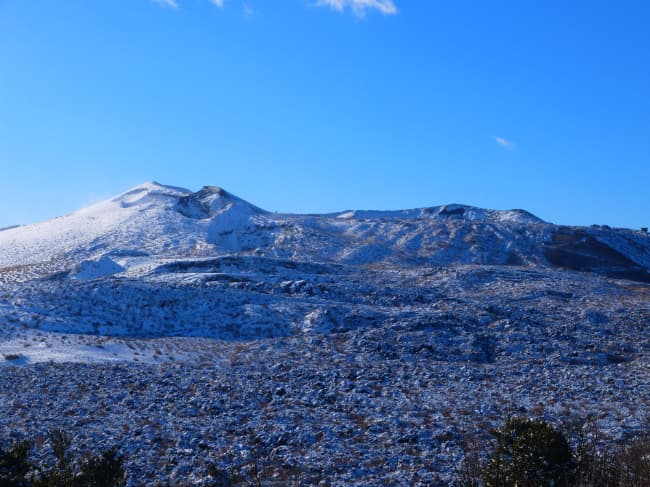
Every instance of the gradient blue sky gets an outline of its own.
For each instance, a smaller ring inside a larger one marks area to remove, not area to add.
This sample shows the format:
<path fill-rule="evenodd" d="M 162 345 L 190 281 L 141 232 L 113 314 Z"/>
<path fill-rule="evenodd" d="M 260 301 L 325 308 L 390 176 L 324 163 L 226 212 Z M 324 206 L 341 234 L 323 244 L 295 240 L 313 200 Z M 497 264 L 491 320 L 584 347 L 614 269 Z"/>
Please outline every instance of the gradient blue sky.
<path fill-rule="evenodd" d="M 0 227 L 58 216 L 148 180 L 196 189 L 214 183 L 270 211 L 325 212 L 354 208 L 397 209 L 457 202 L 492 208 L 526 208 L 546 220 L 569 224 L 603 223 L 629 227 L 650 226 L 650 1 L 547 0 L 543 1 L 319 0 L 0 0 Z"/>

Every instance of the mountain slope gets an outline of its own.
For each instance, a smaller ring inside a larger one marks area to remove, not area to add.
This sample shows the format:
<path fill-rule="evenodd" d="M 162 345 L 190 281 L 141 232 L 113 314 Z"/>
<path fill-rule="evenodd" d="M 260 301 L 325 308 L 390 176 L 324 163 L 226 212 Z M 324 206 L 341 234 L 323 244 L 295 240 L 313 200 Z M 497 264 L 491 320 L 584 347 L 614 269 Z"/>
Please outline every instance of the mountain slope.
<path fill-rule="evenodd" d="M 619 229 L 559 227 L 545 222 L 522 210 L 497 211 L 457 205 L 397 211 L 353 211 L 321 215 L 298 215 L 269 213 L 217 187 L 206 187 L 195 193 L 184 189 L 152 183 L 147 183 L 115 197 L 62 217 L 42 223 L 0 231 L 0 271 L 20 267 L 24 275 L 41 276 L 82 266 L 81 276 L 92 277 L 92 266 L 96 266 L 98 275 L 116 274 L 147 263 L 147 269 L 161 259 L 223 256 L 232 254 L 358 265 L 389 263 L 405 266 L 477 264 L 496 265 L 547 265 L 604 274 L 646 282 L 650 282 L 650 245 L 648 237 L 637 232 Z"/>

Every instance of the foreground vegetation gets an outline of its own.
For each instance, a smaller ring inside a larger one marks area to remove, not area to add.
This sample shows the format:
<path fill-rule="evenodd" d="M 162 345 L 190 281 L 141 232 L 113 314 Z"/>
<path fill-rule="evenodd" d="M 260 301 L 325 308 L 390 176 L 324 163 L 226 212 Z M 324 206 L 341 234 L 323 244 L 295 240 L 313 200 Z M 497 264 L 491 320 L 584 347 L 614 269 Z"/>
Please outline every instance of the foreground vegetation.
<path fill-rule="evenodd" d="M 482 446 L 473 445 L 466 447 L 466 456 L 460 476 L 462 487 L 650 487 L 650 431 L 647 430 L 629 442 L 599 446 L 597 431 L 586 432 L 584 428 L 571 428 L 557 429 L 542 420 L 514 417 L 507 420 L 502 427 L 491 432 L 492 441 Z"/>
<path fill-rule="evenodd" d="M 71 453 L 71 437 L 58 429 L 47 435 L 56 461 L 52 465 L 36 464 L 30 458 L 32 443 L 28 440 L 19 441 L 6 448 L 0 448 L 0 487 L 122 487 L 126 485 L 126 477 L 123 457 L 119 455 L 116 448 L 112 448 L 95 455 L 90 454 L 77 458 Z"/>
<path fill-rule="evenodd" d="M 463 487 L 650 487 L 650 428 L 628 442 L 617 444 L 603 444 L 594 431 L 588 432 L 583 428 L 570 427 L 559 429 L 542 420 L 517 417 L 511 417 L 499 428 L 490 432 L 493 439 L 486 443 L 470 442 L 465 449 L 465 459 L 459 474 L 459 485 Z M 0 487 L 125 487 L 127 479 L 123 458 L 114 447 L 98 453 L 75 457 L 71 450 L 71 437 L 58 429 L 47 435 L 54 461 L 35 463 L 30 457 L 32 443 L 28 440 L 15 442 L 7 447 L 0 446 Z M 249 463 L 232 462 L 227 468 L 219 468 L 209 461 L 207 465 L 214 487 L 227 487 L 239 485 L 290 485 L 301 478 L 300 470 L 280 467 L 259 452 Z"/>

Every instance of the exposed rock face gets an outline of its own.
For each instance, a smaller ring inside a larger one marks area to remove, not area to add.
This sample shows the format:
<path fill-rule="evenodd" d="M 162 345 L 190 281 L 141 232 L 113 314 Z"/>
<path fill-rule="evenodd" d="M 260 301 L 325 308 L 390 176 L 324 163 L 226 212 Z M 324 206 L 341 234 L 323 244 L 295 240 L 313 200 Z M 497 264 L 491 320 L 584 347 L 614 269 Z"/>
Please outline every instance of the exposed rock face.
<path fill-rule="evenodd" d="M 592 272 L 618 279 L 627 279 L 641 282 L 650 283 L 650 274 L 646 268 L 619 252 L 589 233 L 585 229 L 561 227 L 552 235 L 552 241 L 544 244 L 544 255 L 548 260 L 550 264 L 568 269 L 585 272 Z"/>
<path fill-rule="evenodd" d="M 190 218 L 201 219 L 209 218 L 213 217 L 229 207 L 236 205 L 247 207 L 252 211 L 263 212 L 261 210 L 222 189 L 216 186 L 205 186 L 198 192 L 179 197 L 175 208 L 182 214 Z"/>
<path fill-rule="evenodd" d="M 459 217 L 464 215 L 465 211 L 465 207 L 463 205 L 453 204 L 451 205 L 447 205 L 440 208 L 438 214 L 442 216 L 457 216 Z"/>
<path fill-rule="evenodd" d="M 202 219 L 210 217 L 210 210 L 209 206 L 205 204 L 193 194 L 191 195 L 180 197 L 175 208 L 183 215 L 189 218 Z"/>

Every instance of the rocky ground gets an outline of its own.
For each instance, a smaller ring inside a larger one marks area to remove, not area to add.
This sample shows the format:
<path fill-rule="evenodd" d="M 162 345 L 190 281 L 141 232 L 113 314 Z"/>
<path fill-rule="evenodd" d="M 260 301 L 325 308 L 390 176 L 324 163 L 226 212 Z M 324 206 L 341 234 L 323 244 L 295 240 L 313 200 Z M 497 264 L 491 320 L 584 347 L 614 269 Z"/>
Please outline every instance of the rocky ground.
<path fill-rule="evenodd" d="M 393 284 L 374 293 L 351 294 L 348 281 L 341 282 L 348 300 L 340 302 L 346 317 L 352 312 L 344 306 L 365 308 L 364 300 L 372 299 L 378 317 L 361 323 L 336 317 L 336 308 L 321 320 L 320 328 L 259 339 L 247 337 L 220 341 L 206 336 L 142 338 L 126 334 L 114 339 L 136 354 L 128 361 L 84 363 L 36 363 L 17 366 L 7 359 L 0 375 L 0 437 L 36 436 L 39 454 L 47 454 L 46 431 L 60 427 L 74 434 L 76 447 L 82 450 L 117 444 L 126 455 L 131 485 L 210 485 L 208 464 L 245 471 L 256 463 L 268 467 L 279 485 L 449 485 L 457 478 L 464 440 L 484 433 L 512 413 L 545 418 L 555 423 L 588 420 L 598 425 L 605 436 L 616 439 L 635 432 L 650 411 L 650 339 L 647 331 L 650 315 L 650 286 L 571 272 L 482 266 L 464 266 L 395 273 L 382 281 Z M 105 338 L 70 334 L 68 341 L 85 339 L 89 346 L 106 347 Z M 288 291 L 298 308 L 303 311 L 304 300 Z M 61 334 L 34 329 L 42 339 Z M 285 303 L 287 317 L 298 312 Z M 20 337 L 20 326 L 10 331 Z"/>

